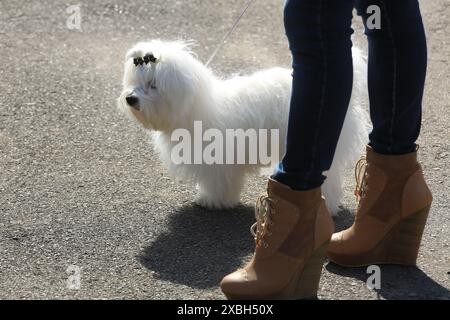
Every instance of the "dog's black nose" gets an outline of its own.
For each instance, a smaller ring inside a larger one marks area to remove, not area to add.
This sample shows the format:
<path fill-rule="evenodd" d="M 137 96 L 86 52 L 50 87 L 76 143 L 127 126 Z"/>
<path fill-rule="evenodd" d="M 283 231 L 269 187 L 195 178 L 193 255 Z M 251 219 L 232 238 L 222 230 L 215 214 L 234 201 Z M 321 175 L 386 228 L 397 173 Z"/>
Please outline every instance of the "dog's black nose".
<path fill-rule="evenodd" d="M 139 101 L 137 97 L 132 95 L 130 95 L 126 97 L 126 101 L 128 105 L 132 107 L 136 107 L 138 105 L 138 101 Z"/>

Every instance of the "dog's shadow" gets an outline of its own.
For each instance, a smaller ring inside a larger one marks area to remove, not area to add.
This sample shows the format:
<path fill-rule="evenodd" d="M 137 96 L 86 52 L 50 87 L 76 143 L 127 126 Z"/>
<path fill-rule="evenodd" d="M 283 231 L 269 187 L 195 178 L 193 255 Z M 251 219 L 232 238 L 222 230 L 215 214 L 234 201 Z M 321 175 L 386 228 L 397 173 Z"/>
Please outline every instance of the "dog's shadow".
<path fill-rule="evenodd" d="M 450 291 L 433 280 L 417 267 L 411 266 L 379 265 L 380 269 L 381 283 L 380 289 L 373 289 L 376 291 L 378 298 L 382 298 L 390 300 L 397 299 L 450 299 Z M 356 279 L 365 283 L 371 275 L 367 273 L 367 267 L 358 267 L 352 268 L 342 267 L 330 262 L 324 267 L 328 272 L 345 277 Z M 343 208 L 334 219 L 336 226 L 336 232 L 350 227 L 354 219 L 354 215 L 350 210 Z"/>
<path fill-rule="evenodd" d="M 255 219 L 253 207 L 242 205 L 231 210 L 209 210 L 196 205 L 185 205 L 170 214 L 169 219 L 168 230 L 160 235 L 157 239 L 142 251 L 138 258 L 145 267 L 154 272 L 158 279 L 202 289 L 213 287 L 217 287 L 222 277 L 242 265 L 244 258 L 251 254 L 254 244 L 249 229 Z"/>

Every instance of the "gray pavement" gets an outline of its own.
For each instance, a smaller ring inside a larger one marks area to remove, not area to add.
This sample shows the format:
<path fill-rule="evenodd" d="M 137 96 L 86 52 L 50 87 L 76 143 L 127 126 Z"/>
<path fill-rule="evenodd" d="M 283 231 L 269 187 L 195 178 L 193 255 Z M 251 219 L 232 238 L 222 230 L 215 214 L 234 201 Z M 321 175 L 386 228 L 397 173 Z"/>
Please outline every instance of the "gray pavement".
<path fill-rule="evenodd" d="M 117 299 L 224 299 L 218 287 L 221 277 L 239 266 L 253 251 L 253 242 L 248 230 L 253 221 L 253 198 L 264 191 L 264 177 L 253 177 L 249 183 L 240 207 L 229 211 L 210 211 L 193 206 L 194 189 L 171 179 L 153 151 L 146 133 L 118 112 L 114 102 L 120 91 L 123 57 L 126 50 L 137 41 L 154 38 L 173 39 L 195 39 L 198 44 L 194 49 L 204 62 L 243 6 L 243 1 L 159 0 L 126 2 L 107 0 L 81 1 L 82 31 L 69 30 L 66 25 L 66 1 L 0 1 L 0 298 L 70 299 L 74 298 Z M 429 69 L 424 105 L 424 122 L 420 142 L 420 158 L 435 198 L 424 237 L 417 268 L 389 266 L 382 267 L 382 286 L 379 291 L 366 288 L 367 275 L 365 268 L 347 269 L 330 264 L 325 266 L 319 294 L 320 299 L 450 299 L 450 253 L 449 178 L 450 156 L 449 134 L 450 112 L 449 76 L 450 28 L 450 3 L 446 0 L 421 1 L 429 42 Z M 290 59 L 282 27 L 281 1 L 257 0 L 211 66 L 221 75 L 247 72 L 276 65 L 289 66 Z M 339 228 L 350 225 L 355 204 L 352 193 L 354 182 L 350 167 L 346 186 L 345 208 L 335 220 Z M 71 264 L 81 268 L 81 281 L 79 290 L 68 287 L 66 270 Z M 355 43 L 365 49 L 360 20 L 355 18 L 356 28 Z"/>

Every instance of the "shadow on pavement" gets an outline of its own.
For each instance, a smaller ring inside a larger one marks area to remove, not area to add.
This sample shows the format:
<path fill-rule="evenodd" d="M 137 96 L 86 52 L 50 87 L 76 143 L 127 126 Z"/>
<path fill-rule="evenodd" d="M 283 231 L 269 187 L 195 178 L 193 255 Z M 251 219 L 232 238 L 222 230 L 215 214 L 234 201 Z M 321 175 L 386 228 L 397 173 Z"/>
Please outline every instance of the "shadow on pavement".
<path fill-rule="evenodd" d="M 187 205 L 178 209 L 169 216 L 169 229 L 143 250 L 138 257 L 139 261 L 148 269 L 155 272 L 157 277 L 163 280 L 202 289 L 212 287 L 217 287 L 223 276 L 241 266 L 244 258 L 253 252 L 254 246 L 253 240 L 249 230 L 251 225 L 255 221 L 253 207 L 247 206 L 240 206 L 231 210 L 223 210 L 213 211 L 194 205 Z"/>
<path fill-rule="evenodd" d="M 390 299 L 450 299 L 450 291 L 436 282 L 425 274 L 422 270 L 414 266 L 380 265 L 381 277 L 381 289 L 375 289 L 379 298 Z M 328 272 L 342 276 L 359 280 L 365 283 L 371 274 L 366 273 L 367 267 L 356 267 L 354 268 L 342 267 L 331 262 L 324 267 Z M 342 230 L 352 225 L 354 217 L 353 213 L 349 209 L 344 209 L 335 217 L 336 231 Z"/>

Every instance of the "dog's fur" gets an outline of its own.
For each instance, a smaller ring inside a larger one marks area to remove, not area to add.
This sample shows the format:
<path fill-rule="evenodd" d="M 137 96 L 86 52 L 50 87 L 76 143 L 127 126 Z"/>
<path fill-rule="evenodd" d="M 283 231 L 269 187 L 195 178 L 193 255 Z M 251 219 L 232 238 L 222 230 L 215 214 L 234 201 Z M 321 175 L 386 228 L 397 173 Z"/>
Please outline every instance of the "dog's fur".
<path fill-rule="evenodd" d="M 203 129 L 216 128 L 223 132 L 227 129 L 280 129 L 280 160 L 284 152 L 283 148 L 286 134 L 292 79 L 291 70 L 283 68 L 274 68 L 257 72 L 248 76 L 236 76 L 226 80 L 219 79 L 193 55 L 188 44 L 184 42 L 169 42 L 154 40 L 149 42 L 138 43 L 126 54 L 122 93 L 119 99 L 119 107 L 129 114 L 147 129 L 154 132 L 154 145 L 170 172 L 180 179 L 193 181 L 198 187 L 199 193 L 197 201 L 201 205 L 212 208 L 226 208 L 235 206 L 240 201 L 240 195 L 247 175 L 258 171 L 261 165 L 189 165 L 185 164 L 177 165 L 171 161 L 171 149 L 177 142 L 171 141 L 171 133 L 178 128 L 184 128 L 192 132 L 194 120 L 202 120 Z M 327 178 L 322 188 L 327 205 L 332 212 L 336 212 L 342 196 L 344 167 L 355 162 L 367 142 L 368 126 L 367 112 L 361 106 L 366 100 L 366 63 L 358 49 L 353 49 L 354 81 L 352 97 L 331 168 L 326 174 Z M 151 53 L 158 61 L 136 66 L 133 59 Z M 139 108 L 134 108 L 127 104 L 126 99 L 131 94 L 139 99 Z"/>

